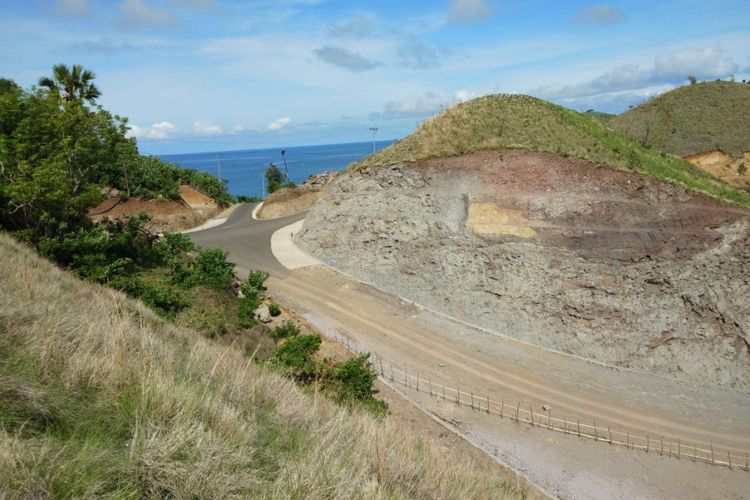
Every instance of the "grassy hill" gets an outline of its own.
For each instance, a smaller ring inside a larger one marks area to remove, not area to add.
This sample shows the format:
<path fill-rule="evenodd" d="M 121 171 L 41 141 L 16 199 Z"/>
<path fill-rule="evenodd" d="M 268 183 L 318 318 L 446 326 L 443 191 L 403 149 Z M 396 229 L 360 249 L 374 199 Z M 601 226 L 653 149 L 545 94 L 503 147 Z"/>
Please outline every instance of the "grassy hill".
<path fill-rule="evenodd" d="M 741 83 L 719 81 L 687 85 L 659 96 L 610 120 L 610 124 L 613 128 L 650 147 L 682 157 L 701 152 L 720 150 L 737 158 L 743 151 L 750 151 L 750 85 Z"/>
<path fill-rule="evenodd" d="M 750 194 L 732 187 L 707 174 L 685 161 L 650 150 L 610 128 L 597 117 L 583 114 L 530 96 L 501 94 L 482 97 L 454 106 L 424 122 L 413 134 L 374 155 L 354 164 L 349 168 L 375 167 L 424 159 L 465 155 L 476 151 L 502 149 L 523 149 L 579 158 L 617 169 L 632 171 L 675 183 L 722 200 L 750 208 Z"/>
<path fill-rule="evenodd" d="M 241 350 L 168 325 L 142 304 L 108 288 L 87 284 L 33 254 L 29 249 L 0 234 L 0 498 L 71 498 L 104 496 L 122 498 L 364 498 L 517 498 L 519 494 L 473 463 L 457 463 L 401 430 L 387 418 L 380 420 L 358 410 L 348 411 L 323 398 L 303 393 L 294 383 L 251 362 Z"/>

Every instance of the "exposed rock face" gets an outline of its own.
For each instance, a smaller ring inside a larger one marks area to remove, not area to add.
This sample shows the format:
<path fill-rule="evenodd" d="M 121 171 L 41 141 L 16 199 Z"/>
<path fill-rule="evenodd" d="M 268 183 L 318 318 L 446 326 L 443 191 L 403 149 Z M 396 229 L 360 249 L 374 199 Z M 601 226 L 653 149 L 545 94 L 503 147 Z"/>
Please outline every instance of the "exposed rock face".
<path fill-rule="evenodd" d="M 292 188 L 286 188 L 278 191 L 268 196 L 265 200 L 260 210 L 257 215 L 261 219 L 269 219 L 287 216 L 308 210 L 314 206 L 317 201 L 326 193 L 325 188 L 338 174 L 335 172 L 324 172 L 311 175 L 302 185 Z"/>
<path fill-rule="evenodd" d="M 596 167 L 584 161 L 518 151 L 494 152 L 346 173 L 329 185 L 327 196 L 318 201 L 296 238 L 298 243 L 319 258 L 347 272 L 428 307 L 535 344 L 624 367 L 672 376 L 688 381 L 750 389 L 750 213 L 643 176 Z"/>

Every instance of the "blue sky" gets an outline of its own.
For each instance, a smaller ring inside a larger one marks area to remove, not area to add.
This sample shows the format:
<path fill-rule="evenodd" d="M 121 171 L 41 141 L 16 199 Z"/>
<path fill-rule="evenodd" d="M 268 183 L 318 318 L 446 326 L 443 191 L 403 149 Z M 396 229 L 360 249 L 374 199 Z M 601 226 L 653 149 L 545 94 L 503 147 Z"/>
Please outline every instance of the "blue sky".
<path fill-rule="evenodd" d="M 0 75 L 29 88 L 56 63 L 79 63 L 96 72 L 103 107 L 128 118 L 143 153 L 172 153 L 363 141 L 370 139 L 369 127 L 378 127 L 378 139 L 400 138 L 411 132 L 418 122 L 445 106 L 479 95 L 502 92 L 528 93 L 583 111 L 592 108 L 615 113 L 683 83 L 688 74 L 704 79 L 727 78 L 750 79 L 750 3 L 746 0 L 589 2 L 583 1 L 493 0 L 375 1 L 345 0 L 111 0 L 4 0 L 0 20 Z"/>

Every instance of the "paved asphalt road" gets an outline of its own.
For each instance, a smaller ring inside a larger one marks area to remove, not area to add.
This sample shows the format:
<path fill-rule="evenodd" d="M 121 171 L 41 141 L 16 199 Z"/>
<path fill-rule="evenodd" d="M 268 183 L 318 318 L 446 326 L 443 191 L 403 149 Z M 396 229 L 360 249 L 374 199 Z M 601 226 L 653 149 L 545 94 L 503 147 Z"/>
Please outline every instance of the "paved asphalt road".
<path fill-rule="evenodd" d="M 252 212 L 257 204 L 244 204 L 235 210 L 224 224 L 216 227 L 188 234 L 192 241 L 199 245 L 206 247 L 217 247 L 227 250 L 230 255 L 229 260 L 237 265 L 237 272 L 240 277 L 245 277 L 249 270 L 262 270 L 277 278 L 287 277 L 288 272 L 274 257 L 271 250 L 271 236 L 277 230 L 304 218 L 306 213 L 295 214 L 291 216 L 268 220 L 256 220 L 252 218 Z"/>

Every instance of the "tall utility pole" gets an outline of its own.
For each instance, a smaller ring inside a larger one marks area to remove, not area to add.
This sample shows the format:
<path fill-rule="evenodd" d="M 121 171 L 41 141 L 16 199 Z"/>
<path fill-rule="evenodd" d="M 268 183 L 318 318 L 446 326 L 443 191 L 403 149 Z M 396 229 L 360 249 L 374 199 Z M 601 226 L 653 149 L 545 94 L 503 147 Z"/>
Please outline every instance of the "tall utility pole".
<path fill-rule="evenodd" d="M 372 154 L 376 153 L 375 152 L 375 136 L 378 130 L 378 128 L 376 127 L 370 127 L 369 129 L 372 133 Z"/>
<path fill-rule="evenodd" d="M 221 153 L 217 153 L 216 155 L 217 167 L 218 174 L 218 178 L 221 182 Z"/>
<path fill-rule="evenodd" d="M 285 156 L 286 151 L 282 149 L 281 151 L 281 155 L 284 163 L 286 180 L 287 184 L 289 183 L 289 179 L 288 170 L 287 164 Z"/>
<path fill-rule="evenodd" d="M 261 198 L 265 198 L 266 194 L 265 181 L 265 174 L 261 174 L 262 180 L 262 189 Z"/>

